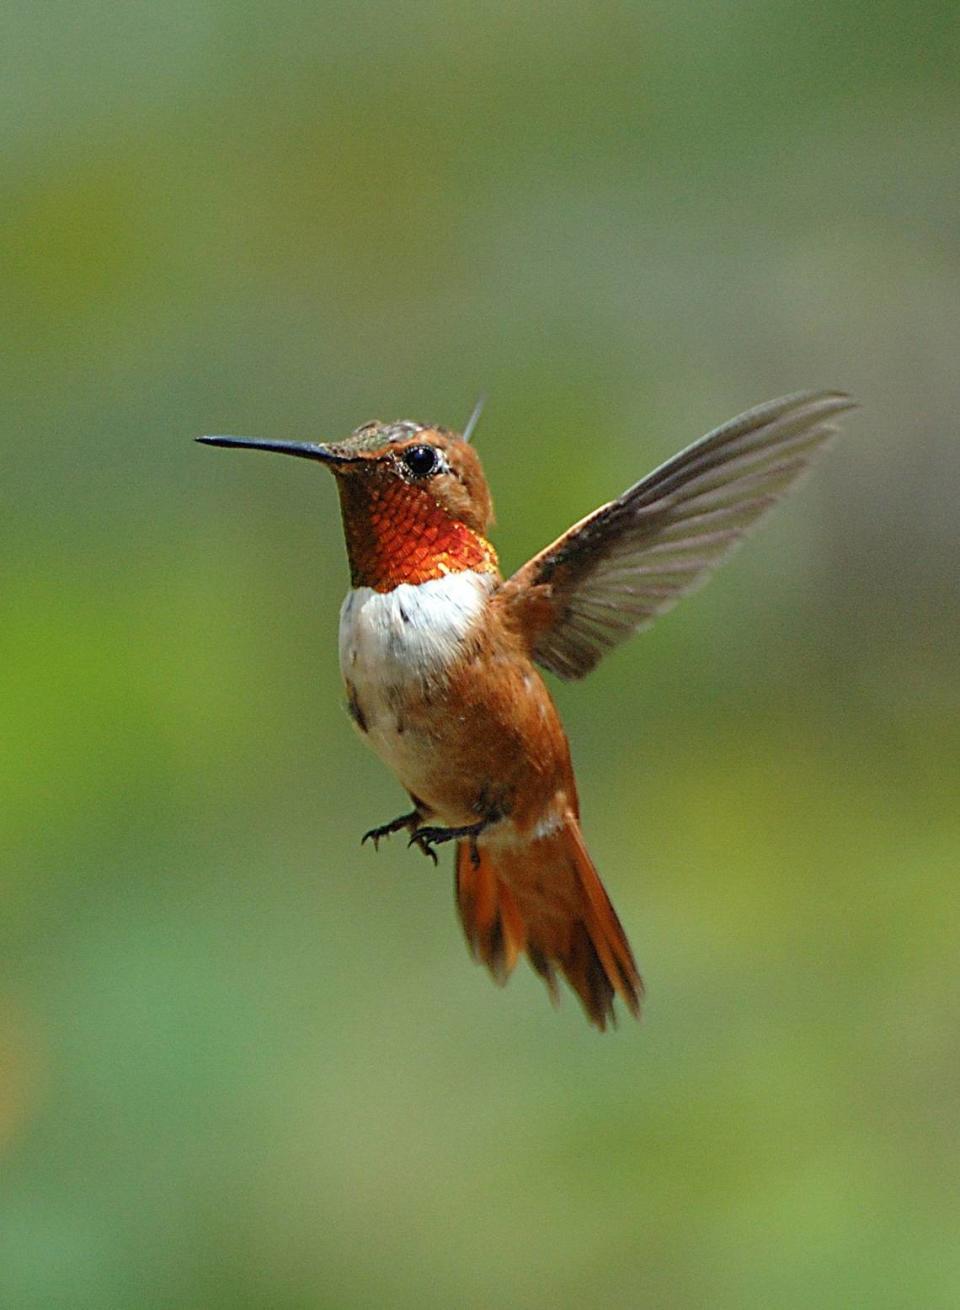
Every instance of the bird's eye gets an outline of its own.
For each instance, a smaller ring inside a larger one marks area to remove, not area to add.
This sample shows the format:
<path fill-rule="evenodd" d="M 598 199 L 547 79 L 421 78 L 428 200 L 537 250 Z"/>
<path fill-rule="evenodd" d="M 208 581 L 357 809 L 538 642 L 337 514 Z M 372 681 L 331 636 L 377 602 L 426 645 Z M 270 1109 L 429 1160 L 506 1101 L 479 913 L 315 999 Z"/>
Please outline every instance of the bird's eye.
<path fill-rule="evenodd" d="M 425 444 L 408 447 L 402 454 L 403 461 L 410 473 L 417 478 L 424 478 L 436 472 L 440 463 L 439 454 L 435 447 Z"/>

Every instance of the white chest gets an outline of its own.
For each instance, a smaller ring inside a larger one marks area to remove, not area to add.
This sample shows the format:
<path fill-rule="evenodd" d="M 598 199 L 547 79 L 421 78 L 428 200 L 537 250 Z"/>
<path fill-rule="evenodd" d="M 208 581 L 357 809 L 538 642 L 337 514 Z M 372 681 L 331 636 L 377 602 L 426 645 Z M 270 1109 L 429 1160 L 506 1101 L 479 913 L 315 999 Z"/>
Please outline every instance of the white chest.
<path fill-rule="evenodd" d="M 493 577 L 463 570 L 419 585 L 402 584 L 386 594 L 364 586 L 348 592 L 340 611 L 339 652 L 341 671 L 348 688 L 354 717 L 372 747 L 413 793 L 423 785 L 425 771 L 436 766 L 428 736 L 411 731 L 404 712 L 406 697 L 420 697 L 424 677 L 442 681 L 444 673 L 463 653 L 463 645 L 481 618 Z"/>
<path fill-rule="evenodd" d="M 465 570 L 417 585 L 403 584 L 384 594 L 364 586 L 348 592 L 340 611 L 339 646 L 341 673 L 359 692 L 374 685 L 396 688 L 415 678 L 437 674 L 459 656 L 461 645 L 479 619 L 492 581 L 491 576 Z"/>

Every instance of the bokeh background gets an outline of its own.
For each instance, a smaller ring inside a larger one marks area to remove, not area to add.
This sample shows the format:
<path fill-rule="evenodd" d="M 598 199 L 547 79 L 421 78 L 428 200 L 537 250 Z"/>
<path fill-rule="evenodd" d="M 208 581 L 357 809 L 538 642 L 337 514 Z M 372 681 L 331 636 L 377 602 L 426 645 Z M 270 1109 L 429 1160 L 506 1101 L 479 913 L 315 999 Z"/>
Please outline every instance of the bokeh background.
<path fill-rule="evenodd" d="M 3 293 L 2 881 L 0 888 L 0 1304 L 13 1310 L 260 1307 L 954 1307 L 960 1303 L 958 867 L 960 853 L 958 571 L 960 287 L 960 55 L 954 3 L 828 0 L 365 4 L 56 0 L 7 7 L 2 21 Z M 588 838 L 649 980 L 646 1022 L 600 1037 L 567 994 L 558 1013 L 525 966 L 501 994 L 467 958 L 452 908 L 451 879 L 396 841 L 375 854 L 358 836 L 402 807 L 400 789 L 353 735 L 341 703 L 335 651 L 337 608 L 347 580 L 334 489 L 321 470 L 191 445 L 201 431 L 334 438 L 374 415 L 463 424 L 480 390 L 490 397 L 477 437 L 497 498 L 501 557 L 509 568 L 699 433 L 753 403 L 808 385 L 849 388 L 863 406 L 817 474 L 707 590 L 558 697 L 575 748 Z"/>

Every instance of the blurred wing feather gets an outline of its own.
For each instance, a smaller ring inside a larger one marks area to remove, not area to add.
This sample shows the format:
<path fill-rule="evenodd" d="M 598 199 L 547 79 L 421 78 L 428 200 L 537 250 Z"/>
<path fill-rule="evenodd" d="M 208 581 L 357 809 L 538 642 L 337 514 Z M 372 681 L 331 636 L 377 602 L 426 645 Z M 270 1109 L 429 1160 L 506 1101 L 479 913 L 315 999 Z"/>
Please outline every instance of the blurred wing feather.
<path fill-rule="evenodd" d="M 650 624 L 687 593 L 703 582 L 775 503 L 794 487 L 837 429 L 832 420 L 855 405 L 844 393 L 825 392 L 795 394 L 750 410 L 700 439 L 580 522 L 524 566 L 504 584 L 503 601 L 525 631 L 532 634 L 532 655 L 540 664 L 566 680 L 585 676 L 611 647 Z"/>

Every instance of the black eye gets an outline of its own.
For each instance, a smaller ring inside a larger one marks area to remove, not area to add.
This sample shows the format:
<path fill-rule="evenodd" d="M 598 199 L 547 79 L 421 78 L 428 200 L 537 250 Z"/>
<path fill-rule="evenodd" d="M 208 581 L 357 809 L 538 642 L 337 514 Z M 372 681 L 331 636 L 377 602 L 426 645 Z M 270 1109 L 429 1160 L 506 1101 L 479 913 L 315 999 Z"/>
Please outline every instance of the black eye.
<path fill-rule="evenodd" d="M 429 476 L 437 471 L 440 462 L 438 452 L 435 447 L 426 444 L 412 446 L 403 451 L 402 458 L 407 468 L 414 477 L 421 478 Z"/>

